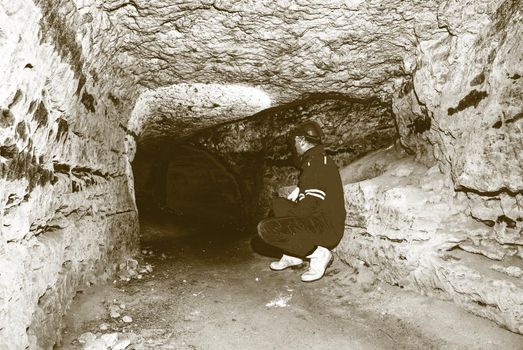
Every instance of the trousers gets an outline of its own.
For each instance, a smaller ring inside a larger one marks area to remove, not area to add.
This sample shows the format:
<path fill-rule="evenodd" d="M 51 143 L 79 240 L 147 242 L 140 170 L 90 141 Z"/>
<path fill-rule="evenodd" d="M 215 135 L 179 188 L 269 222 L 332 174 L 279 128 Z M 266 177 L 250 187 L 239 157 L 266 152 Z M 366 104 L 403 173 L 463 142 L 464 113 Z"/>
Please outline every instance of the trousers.
<path fill-rule="evenodd" d="M 329 222 L 324 215 L 318 214 L 307 217 L 303 217 L 289 216 L 269 218 L 261 221 L 258 225 L 258 235 L 267 243 L 282 250 L 286 254 L 304 259 L 308 255 L 310 255 L 319 245 L 328 249 L 336 247 L 340 240 L 339 235 L 334 234 L 335 230 L 331 226 Z"/>

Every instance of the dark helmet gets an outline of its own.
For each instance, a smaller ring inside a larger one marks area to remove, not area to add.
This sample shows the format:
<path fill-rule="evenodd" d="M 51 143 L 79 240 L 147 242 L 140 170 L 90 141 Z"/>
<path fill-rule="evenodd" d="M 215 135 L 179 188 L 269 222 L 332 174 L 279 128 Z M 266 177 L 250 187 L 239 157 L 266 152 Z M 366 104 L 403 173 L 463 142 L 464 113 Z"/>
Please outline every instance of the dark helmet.
<path fill-rule="evenodd" d="M 318 144 L 322 144 L 323 133 L 319 124 L 311 120 L 307 120 L 297 125 L 295 129 L 291 133 L 291 138 L 293 139 L 297 136 L 304 136 L 307 141 Z"/>

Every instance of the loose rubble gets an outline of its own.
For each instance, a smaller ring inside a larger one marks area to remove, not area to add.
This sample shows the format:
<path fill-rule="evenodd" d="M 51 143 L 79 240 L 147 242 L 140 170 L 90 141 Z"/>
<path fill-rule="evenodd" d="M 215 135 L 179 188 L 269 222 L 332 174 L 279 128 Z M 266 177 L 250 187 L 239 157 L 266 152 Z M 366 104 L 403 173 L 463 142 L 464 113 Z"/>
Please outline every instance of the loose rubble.
<path fill-rule="evenodd" d="M 112 318 L 116 318 L 120 317 L 119 307 L 114 305 L 112 305 L 109 307 L 110 317 Z"/>
<path fill-rule="evenodd" d="M 140 265 L 136 259 L 127 259 L 127 262 L 120 263 L 119 268 L 118 276 L 120 280 L 129 282 L 132 279 L 142 279 L 144 274 L 152 273 L 153 268 L 150 264 Z M 151 254 L 147 254 L 151 256 L 153 251 L 149 251 Z"/>
<path fill-rule="evenodd" d="M 86 332 L 79 337 L 78 340 L 84 350 L 122 350 L 127 348 L 131 343 L 131 339 L 129 338 L 133 335 L 119 333 L 117 332 L 103 334 L 99 333 L 94 334 L 90 332 Z"/>
<path fill-rule="evenodd" d="M 117 299 L 107 301 L 103 301 L 107 311 L 106 322 L 101 323 L 97 328 L 102 332 L 87 332 L 82 334 L 77 340 L 84 350 L 123 350 L 133 343 L 136 345 L 140 343 L 132 332 L 128 332 L 128 325 L 133 322 L 133 318 L 129 315 L 122 315 L 123 311 L 128 309 L 129 306 Z M 141 264 L 137 259 L 128 259 L 119 265 L 119 270 L 117 274 L 121 283 L 129 282 L 133 279 L 142 279 L 144 275 L 151 273 L 153 269 L 152 265 L 148 263 Z M 154 254 L 152 250 L 142 250 L 143 255 L 150 256 Z M 113 331 L 110 333 L 102 333 L 109 330 Z M 116 279 L 114 283 L 119 282 Z"/>

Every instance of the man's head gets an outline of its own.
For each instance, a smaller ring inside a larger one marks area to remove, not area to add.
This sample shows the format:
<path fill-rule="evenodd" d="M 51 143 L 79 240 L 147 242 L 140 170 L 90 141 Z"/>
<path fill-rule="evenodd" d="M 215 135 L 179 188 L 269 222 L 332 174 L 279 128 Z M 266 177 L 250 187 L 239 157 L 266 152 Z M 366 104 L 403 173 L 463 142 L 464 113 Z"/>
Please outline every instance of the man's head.
<path fill-rule="evenodd" d="M 316 146 L 321 144 L 322 142 L 323 133 L 319 124 L 313 121 L 305 121 L 297 126 L 291 133 L 290 135 L 297 153 L 300 157 L 304 153 L 309 149 Z"/>

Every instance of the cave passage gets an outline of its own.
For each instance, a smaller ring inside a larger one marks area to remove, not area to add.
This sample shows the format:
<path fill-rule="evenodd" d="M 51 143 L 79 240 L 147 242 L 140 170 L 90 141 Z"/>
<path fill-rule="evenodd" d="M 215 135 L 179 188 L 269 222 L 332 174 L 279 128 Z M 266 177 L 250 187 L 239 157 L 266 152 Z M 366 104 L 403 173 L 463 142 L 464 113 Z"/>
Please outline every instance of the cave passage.
<path fill-rule="evenodd" d="M 479 1 L 291 0 L 267 1 L 49 0 L 0 0 L 0 300 L 0 350 L 41 349 L 234 349 L 523 349 L 523 160 L 523 1 L 514 0 Z M 347 213 L 343 237 L 333 252 L 336 260 L 322 279 L 310 285 L 300 282 L 301 270 L 270 271 L 273 258 L 255 253 L 256 223 L 270 213 L 272 198 L 288 194 L 299 179 L 287 146 L 289 131 L 305 119 L 320 123 L 326 149 L 341 171 Z"/>
<path fill-rule="evenodd" d="M 194 222 L 196 216 L 181 221 L 182 215 L 171 216 L 156 212 L 141 218 L 142 234 L 141 254 L 121 269 L 112 283 L 96 285 L 77 295 L 65 319 L 65 327 L 61 344 L 55 350 L 88 349 L 109 349 L 103 344 L 115 344 L 111 349 L 120 349 L 129 344 L 128 349 L 249 349 L 257 350 L 274 349 L 408 349 L 412 350 L 435 348 L 478 349 L 475 345 L 495 341 L 490 348 L 511 349 L 521 338 L 488 322 L 490 321 L 472 315 L 448 301 L 442 301 L 382 283 L 376 283 L 369 273 L 351 271 L 337 258 L 324 278 L 317 282 L 308 284 L 300 281 L 300 276 L 305 270 L 270 271 L 269 264 L 273 259 L 254 254 L 247 239 L 236 239 L 226 228 L 218 229 Z"/>
<path fill-rule="evenodd" d="M 141 245 L 186 244 L 172 241 L 183 239 L 194 241 L 228 242 L 244 236 L 248 233 L 246 229 L 249 223 L 243 205 L 242 196 L 236 177 L 208 152 L 166 141 L 162 141 L 139 148 L 133 164 L 137 205 L 141 224 Z"/>
<path fill-rule="evenodd" d="M 302 283 L 299 277 L 305 270 L 271 271 L 268 266 L 272 259 L 255 253 L 251 247 L 252 223 L 242 195 L 242 184 L 218 159 L 209 153 L 189 146 L 163 141 L 155 144 L 139 145 L 133 165 L 136 197 L 141 227 L 141 254 L 122 267 L 112 283 L 95 286 L 78 295 L 66 317 L 62 341 L 56 350 L 96 348 L 96 344 L 114 344 L 114 349 L 127 344 L 138 349 L 384 349 L 473 348 L 478 344 L 487 344 L 501 348 L 513 348 L 520 338 L 445 301 L 431 298 L 376 281 L 372 273 L 362 268 L 358 271 L 348 269 L 340 259 L 336 259 L 324 278 L 312 284 Z M 392 146 L 371 155 L 372 161 L 359 160 L 352 168 L 341 169 L 342 177 L 367 178 L 383 162 L 397 162 L 403 159 Z"/>

